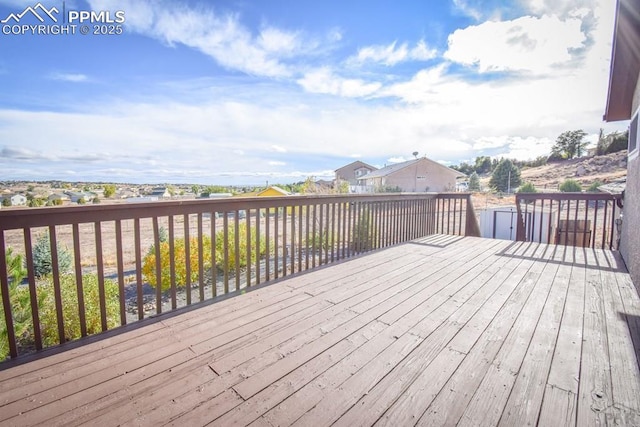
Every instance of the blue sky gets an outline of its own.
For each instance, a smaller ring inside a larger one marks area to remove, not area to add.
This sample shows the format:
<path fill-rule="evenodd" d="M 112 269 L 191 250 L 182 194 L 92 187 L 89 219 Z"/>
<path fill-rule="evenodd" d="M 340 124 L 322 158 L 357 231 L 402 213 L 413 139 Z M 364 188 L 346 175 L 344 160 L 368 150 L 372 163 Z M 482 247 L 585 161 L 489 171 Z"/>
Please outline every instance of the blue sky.
<path fill-rule="evenodd" d="M 14 19 L 0 25 L 0 180 L 106 181 L 148 183 L 258 184 L 295 182 L 309 177 L 330 178 L 334 170 L 358 158 L 377 167 L 411 158 L 414 151 L 450 166 L 483 155 L 527 159 L 548 153 L 556 137 L 565 130 L 584 129 L 593 142 L 601 126 L 607 132 L 626 129 L 626 122 L 603 124 L 615 4 L 614 0 L 555 0 L 295 1 L 179 1 L 41 1 L 45 10 L 76 11 L 123 13 L 122 34 L 91 34 L 105 22 L 87 22 L 90 34 L 76 34 L 52 35 L 23 33 Z M 38 1 L 0 0 L 0 21 L 37 5 Z M 28 13 L 18 24 L 42 24 Z"/>

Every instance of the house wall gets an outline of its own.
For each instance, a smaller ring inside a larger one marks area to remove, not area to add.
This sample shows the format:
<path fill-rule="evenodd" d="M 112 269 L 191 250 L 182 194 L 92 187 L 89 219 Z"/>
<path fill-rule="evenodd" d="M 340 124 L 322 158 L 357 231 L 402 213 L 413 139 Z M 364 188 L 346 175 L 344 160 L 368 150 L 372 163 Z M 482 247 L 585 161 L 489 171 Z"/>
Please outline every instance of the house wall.
<path fill-rule="evenodd" d="M 447 173 L 446 170 L 430 164 L 426 161 L 416 163 L 387 176 L 386 181 L 386 186 L 396 187 L 400 187 L 403 192 L 436 192 L 455 191 L 455 187 L 456 179 L 454 173 Z"/>
<path fill-rule="evenodd" d="M 627 181 L 626 186 L 623 213 L 624 211 L 620 250 L 635 285 L 640 289 L 640 155 L 628 161 L 627 168 Z M 635 88 L 632 107 L 632 115 L 640 108 L 640 75 Z"/>
<path fill-rule="evenodd" d="M 358 177 L 356 171 L 361 169 L 366 172 L 361 173 L 359 176 L 362 176 L 369 172 L 370 172 L 376 169 L 367 167 L 362 163 L 353 163 L 337 170 L 336 171 L 336 181 L 347 181 L 351 185 L 359 185 Z"/>

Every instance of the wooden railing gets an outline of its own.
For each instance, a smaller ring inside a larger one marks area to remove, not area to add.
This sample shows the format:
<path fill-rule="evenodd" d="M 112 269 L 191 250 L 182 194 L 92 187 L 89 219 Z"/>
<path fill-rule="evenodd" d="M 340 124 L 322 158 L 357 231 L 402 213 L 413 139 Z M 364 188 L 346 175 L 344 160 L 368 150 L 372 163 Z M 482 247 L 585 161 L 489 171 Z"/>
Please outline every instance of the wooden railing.
<path fill-rule="evenodd" d="M 479 235 L 469 194 L 424 194 L 300 196 L 269 198 L 239 198 L 25 209 L 0 211 L 0 285 L 3 313 L 0 317 L 0 353 L 14 356 L 103 331 L 154 315 L 207 300 L 367 252 L 435 233 Z M 18 269 L 23 263 L 27 274 Z"/>
<path fill-rule="evenodd" d="M 518 217 L 516 237 L 520 241 L 529 241 L 564 245 L 617 250 L 619 243 L 619 226 L 621 219 L 621 196 L 603 193 L 535 193 L 529 194 L 517 193 L 516 202 Z"/>

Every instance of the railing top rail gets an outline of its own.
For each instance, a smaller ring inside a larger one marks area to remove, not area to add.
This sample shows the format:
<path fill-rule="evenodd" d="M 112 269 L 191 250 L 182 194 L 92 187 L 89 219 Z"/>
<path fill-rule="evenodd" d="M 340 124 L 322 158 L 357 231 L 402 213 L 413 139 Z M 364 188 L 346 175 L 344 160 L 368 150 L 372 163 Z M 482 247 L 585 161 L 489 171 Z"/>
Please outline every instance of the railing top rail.
<path fill-rule="evenodd" d="M 405 200 L 416 200 L 433 199 L 437 197 L 437 193 L 385 193 L 376 195 L 366 194 L 334 195 L 304 195 L 273 197 L 244 197 L 221 199 L 174 200 L 149 202 L 49 207 L 14 209 L 0 211 L 0 230 L 6 230 L 57 225 L 76 224 L 101 221 L 108 221 L 190 214 L 221 212 L 249 209 L 277 208 L 295 205 L 306 205 L 326 203 L 367 202 Z"/>
<path fill-rule="evenodd" d="M 617 200 L 621 198 L 621 194 L 599 193 L 579 193 L 564 192 L 560 193 L 516 193 L 516 200 L 532 200 L 547 199 L 560 201 L 569 200 Z"/>
<path fill-rule="evenodd" d="M 437 193 L 437 198 L 444 199 L 469 199 L 472 193 L 468 192 L 446 192 L 444 193 Z"/>

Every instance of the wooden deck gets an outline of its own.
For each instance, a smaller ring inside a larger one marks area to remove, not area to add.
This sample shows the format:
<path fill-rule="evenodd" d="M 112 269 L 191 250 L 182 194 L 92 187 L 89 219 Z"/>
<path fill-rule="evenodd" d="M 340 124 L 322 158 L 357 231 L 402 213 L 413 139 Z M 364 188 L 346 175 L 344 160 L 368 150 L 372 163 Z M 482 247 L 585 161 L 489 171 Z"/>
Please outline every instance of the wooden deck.
<path fill-rule="evenodd" d="M 52 354 L 0 364 L 0 424 L 5 425 L 206 425 L 389 425 L 553 425 L 640 424 L 640 299 L 617 254 L 601 250 L 435 235 L 286 279 L 239 296 L 124 329 L 103 339 L 92 338 Z"/>

